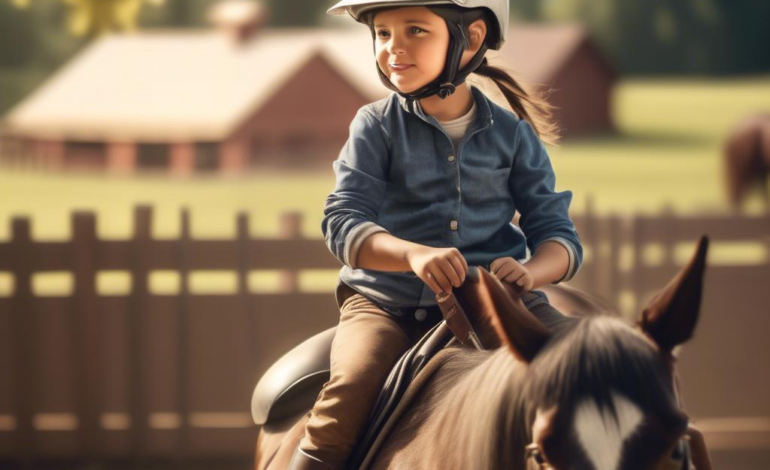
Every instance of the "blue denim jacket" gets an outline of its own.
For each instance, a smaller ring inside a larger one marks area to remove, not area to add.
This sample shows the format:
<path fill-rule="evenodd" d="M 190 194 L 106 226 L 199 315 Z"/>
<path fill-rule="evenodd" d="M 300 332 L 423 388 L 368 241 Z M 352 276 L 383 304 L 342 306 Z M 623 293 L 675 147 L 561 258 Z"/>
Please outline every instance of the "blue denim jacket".
<path fill-rule="evenodd" d="M 356 255 L 364 238 L 379 231 L 386 231 L 399 238 L 431 247 L 457 247 L 469 265 L 488 267 L 494 259 L 509 256 L 523 262 L 543 241 L 554 240 L 565 246 L 570 256 L 569 268 L 560 282 L 572 278 L 582 262 L 582 249 L 578 235 L 567 212 L 573 195 L 570 191 L 555 192 L 555 176 L 546 150 L 528 122 L 490 100 L 476 87 L 470 88 L 477 107 L 477 115 L 456 149 L 436 118 L 424 113 L 418 101 L 406 100 L 397 94 L 362 107 L 351 123 L 349 137 L 333 167 L 336 177 L 335 189 L 326 200 L 322 229 L 327 247 L 343 264 L 340 280 L 381 305 L 396 307 L 436 305 L 435 294 L 414 272 L 388 272 L 357 268 Z M 511 223 L 515 210 L 521 212 L 520 229 Z"/>

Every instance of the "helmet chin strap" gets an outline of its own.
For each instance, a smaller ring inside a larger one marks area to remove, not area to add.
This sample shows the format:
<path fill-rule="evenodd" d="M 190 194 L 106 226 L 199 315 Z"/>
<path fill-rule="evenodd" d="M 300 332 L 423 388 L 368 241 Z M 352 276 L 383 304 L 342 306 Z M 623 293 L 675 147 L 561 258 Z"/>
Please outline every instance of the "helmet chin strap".
<path fill-rule="evenodd" d="M 420 100 L 437 94 L 442 100 L 453 94 L 457 87 L 464 83 L 467 77 L 477 69 L 486 64 L 485 54 L 488 48 L 486 40 L 471 60 L 462 70 L 458 71 L 463 52 L 470 46 L 464 31 L 463 16 L 459 11 L 449 8 L 431 7 L 432 11 L 445 19 L 450 35 L 450 40 L 447 52 L 446 63 L 441 75 L 431 82 L 416 90 L 408 93 L 403 92 L 396 87 L 383 72 L 377 63 L 375 62 L 381 82 L 388 88 L 410 101 Z M 370 23 L 373 40 L 376 40 L 376 32 Z"/>

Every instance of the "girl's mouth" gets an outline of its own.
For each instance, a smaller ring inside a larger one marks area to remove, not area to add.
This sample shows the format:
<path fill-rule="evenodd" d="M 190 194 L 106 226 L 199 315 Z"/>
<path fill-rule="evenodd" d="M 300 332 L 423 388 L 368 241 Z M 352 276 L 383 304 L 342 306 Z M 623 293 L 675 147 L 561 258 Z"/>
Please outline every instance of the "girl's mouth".
<path fill-rule="evenodd" d="M 410 64 L 390 64 L 391 69 L 397 72 L 403 71 L 408 69 L 412 67 L 412 65 Z"/>

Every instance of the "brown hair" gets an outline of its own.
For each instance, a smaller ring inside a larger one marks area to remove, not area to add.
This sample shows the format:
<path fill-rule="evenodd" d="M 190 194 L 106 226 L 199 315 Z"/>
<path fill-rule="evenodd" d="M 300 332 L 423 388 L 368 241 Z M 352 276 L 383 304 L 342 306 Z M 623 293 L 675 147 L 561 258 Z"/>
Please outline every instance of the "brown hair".
<path fill-rule="evenodd" d="M 531 87 L 529 93 L 512 77 L 510 73 L 502 68 L 490 65 L 486 59 L 473 73 L 492 80 L 498 89 L 506 99 L 511 108 L 518 117 L 529 122 L 540 139 L 549 144 L 556 144 L 560 138 L 560 130 L 554 118 L 553 114 L 555 107 L 548 102 L 548 98 L 554 90 Z M 487 7 L 469 10 L 463 10 L 463 16 L 468 19 L 464 21 L 465 37 L 470 37 L 469 27 L 476 18 L 472 10 L 481 10 L 480 18 L 487 24 L 487 35 L 486 40 L 488 45 L 499 41 L 491 36 L 499 37 L 500 32 L 492 13 Z"/>
<path fill-rule="evenodd" d="M 553 114 L 555 107 L 548 102 L 547 98 L 552 92 L 551 88 L 545 91 L 535 90 L 527 91 L 504 69 L 490 65 L 485 61 L 474 73 L 492 80 L 499 90 L 503 94 L 511 108 L 518 117 L 529 122 L 540 139 L 549 144 L 556 144 L 560 138 L 558 125 L 555 121 Z"/>

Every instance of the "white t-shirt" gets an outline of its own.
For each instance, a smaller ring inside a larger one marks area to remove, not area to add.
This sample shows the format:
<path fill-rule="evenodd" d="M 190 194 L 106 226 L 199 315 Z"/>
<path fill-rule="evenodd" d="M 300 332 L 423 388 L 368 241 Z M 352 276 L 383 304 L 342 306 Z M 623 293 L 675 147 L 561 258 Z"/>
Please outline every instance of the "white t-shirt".
<path fill-rule="evenodd" d="M 445 121 L 438 121 L 450 137 L 453 143 L 455 149 L 457 149 L 469 126 L 475 118 L 477 110 L 475 101 L 474 101 L 471 109 L 464 115 L 454 120 L 443 122 Z"/>

